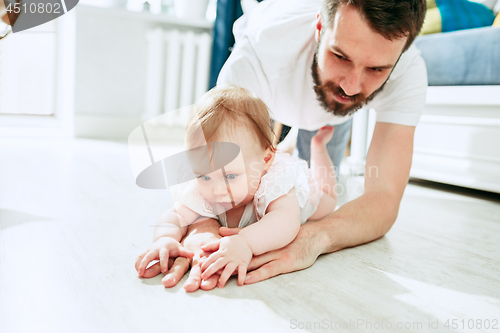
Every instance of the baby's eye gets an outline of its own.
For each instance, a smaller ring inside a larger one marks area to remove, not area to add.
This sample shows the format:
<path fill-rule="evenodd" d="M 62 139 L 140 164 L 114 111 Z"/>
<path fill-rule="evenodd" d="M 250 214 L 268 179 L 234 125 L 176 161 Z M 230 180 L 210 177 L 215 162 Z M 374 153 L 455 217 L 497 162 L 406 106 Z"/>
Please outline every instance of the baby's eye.
<path fill-rule="evenodd" d="M 226 178 L 230 180 L 234 180 L 237 176 L 237 174 L 229 174 L 225 176 L 227 177 Z"/>
<path fill-rule="evenodd" d="M 203 179 L 201 180 L 207 181 L 211 179 L 210 177 L 202 175 L 201 175 L 197 177 L 201 179 Z"/>

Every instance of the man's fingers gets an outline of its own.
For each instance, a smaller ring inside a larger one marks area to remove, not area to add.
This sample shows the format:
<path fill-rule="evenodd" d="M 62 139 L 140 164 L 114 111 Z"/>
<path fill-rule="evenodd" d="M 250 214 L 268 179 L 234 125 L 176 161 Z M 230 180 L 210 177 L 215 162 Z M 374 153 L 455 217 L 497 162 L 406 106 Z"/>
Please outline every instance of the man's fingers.
<path fill-rule="evenodd" d="M 164 248 L 161 248 L 159 251 L 159 256 L 161 271 L 162 273 L 166 273 L 168 270 L 168 265 L 169 253 L 168 249 Z"/>
<path fill-rule="evenodd" d="M 233 228 L 221 227 L 219 230 L 219 234 L 224 237 L 229 236 L 235 235 L 239 233 L 242 229 L 243 228 Z"/>
<path fill-rule="evenodd" d="M 142 276 L 142 278 L 151 278 L 156 276 L 161 273 L 160 263 L 158 262 L 147 268 Z"/>
<path fill-rule="evenodd" d="M 168 272 L 162 280 L 163 285 L 168 288 L 175 286 L 182 278 L 189 268 L 189 259 L 182 257 L 177 257 L 170 268 Z"/>
<path fill-rule="evenodd" d="M 280 261 L 275 260 L 264 265 L 258 269 L 251 272 L 246 275 L 245 284 L 250 284 L 262 281 L 278 275 L 282 273 L 281 265 Z"/>
<path fill-rule="evenodd" d="M 280 259 L 282 254 L 280 250 L 276 250 L 278 251 L 272 251 L 258 256 L 254 256 L 251 260 L 251 261 L 248 267 L 248 271 L 251 271 L 260 267 L 274 260 L 276 260 Z"/>
<path fill-rule="evenodd" d="M 202 280 L 199 288 L 206 291 L 214 289 L 216 286 L 220 276 L 219 274 L 213 274 L 212 276 L 205 280 Z"/>
<path fill-rule="evenodd" d="M 189 274 L 189 276 L 187 280 L 184 285 L 184 289 L 188 292 L 193 292 L 199 289 L 199 288 L 201 281 L 201 269 L 199 265 L 193 265 Z"/>

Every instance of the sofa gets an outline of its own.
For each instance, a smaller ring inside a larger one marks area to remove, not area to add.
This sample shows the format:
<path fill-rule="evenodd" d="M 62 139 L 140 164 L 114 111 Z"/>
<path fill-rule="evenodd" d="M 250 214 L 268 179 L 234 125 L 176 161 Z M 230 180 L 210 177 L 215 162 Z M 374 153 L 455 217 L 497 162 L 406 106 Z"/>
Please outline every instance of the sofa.
<path fill-rule="evenodd" d="M 465 0 L 434 0 L 428 0 L 428 11 L 423 29 L 428 34 L 417 37 L 415 44 L 421 51 L 427 67 L 428 79 L 428 88 L 425 108 L 415 133 L 413 161 L 410 176 L 414 178 L 471 188 L 486 191 L 500 193 L 500 13 L 500 0 L 478 0 L 473 4 Z M 376 120 L 376 111 L 362 109 L 354 114 L 351 140 L 350 155 L 340 172 L 350 175 L 363 175 L 366 154 L 370 144 Z M 478 11 L 485 15 L 480 21 L 474 16 Z M 474 9 L 466 14 L 459 12 L 466 9 L 469 5 Z M 432 19 L 440 19 L 437 23 Z"/>
<path fill-rule="evenodd" d="M 481 28 L 426 35 L 418 37 L 415 42 L 421 51 L 427 67 L 429 85 L 425 110 L 416 129 L 411 177 L 488 191 L 500 193 L 500 27 L 490 26 Z"/>

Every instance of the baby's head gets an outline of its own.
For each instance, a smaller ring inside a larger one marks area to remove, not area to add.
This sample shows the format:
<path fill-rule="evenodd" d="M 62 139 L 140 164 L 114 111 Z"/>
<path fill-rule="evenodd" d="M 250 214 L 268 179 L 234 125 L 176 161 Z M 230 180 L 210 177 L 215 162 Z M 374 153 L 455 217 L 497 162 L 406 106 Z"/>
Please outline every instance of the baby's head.
<path fill-rule="evenodd" d="M 273 163 L 275 151 L 274 142 L 274 134 L 271 127 L 269 113 L 265 103 L 256 96 L 245 89 L 234 86 L 223 86 L 214 88 L 205 94 L 200 102 L 196 105 L 186 130 L 186 144 L 188 149 L 204 146 L 208 143 L 215 142 L 229 142 L 238 145 L 240 149 L 239 155 L 221 169 L 212 169 L 210 173 L 203 171 L 194 163 L 193 168 L 198 179 L 198 183 L 202 194 L 207 200 L 213 203 L 218 203 L 222 211 L 238 206 L 245 205 L 252 200 L 260 182 L 262 176 Z M 216 152 L 210 151 L 210 162 L 215 165 L 211 159 L 216 156 Z M 224 149 L 224 144 L 213 145 L 214 149 Z"/>

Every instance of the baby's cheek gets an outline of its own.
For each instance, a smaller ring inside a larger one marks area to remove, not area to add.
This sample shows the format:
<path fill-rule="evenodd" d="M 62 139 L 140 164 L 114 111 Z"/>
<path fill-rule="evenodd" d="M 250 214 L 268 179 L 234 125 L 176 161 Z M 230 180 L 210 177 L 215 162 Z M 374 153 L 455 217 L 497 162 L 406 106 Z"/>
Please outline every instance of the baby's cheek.
<path fill-rule="evenodd" d="M 210 201 L 212 192 L 210 187 L 207 183 L 206 181 L 198 181 L 198 187 L 201 194 L 204 198 Z"/>
<path fill-rule="evenodd" d="M 231 184 L 230 183 L 231 192 L 233 196 L 233 200 L 238 203 L 244 200 L 247 196 L 249 191 L 248 190 L 247 180 L 240 180 Z"/>

